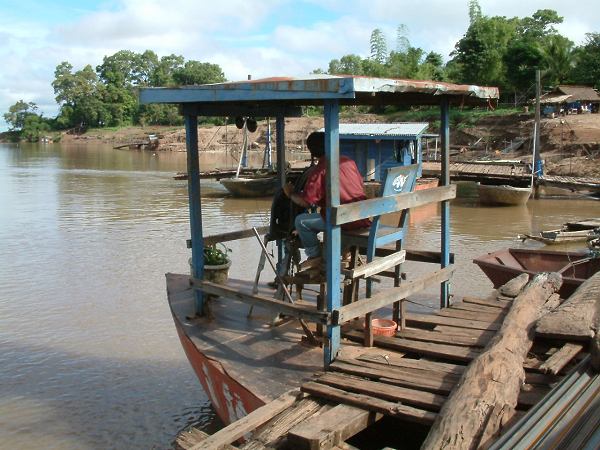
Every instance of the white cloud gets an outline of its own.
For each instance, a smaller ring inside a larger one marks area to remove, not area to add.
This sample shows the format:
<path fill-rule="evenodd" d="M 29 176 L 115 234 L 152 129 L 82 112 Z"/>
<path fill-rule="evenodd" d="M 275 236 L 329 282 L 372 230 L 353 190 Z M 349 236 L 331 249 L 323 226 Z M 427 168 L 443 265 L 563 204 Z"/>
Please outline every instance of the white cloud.
<path fill-rule="evenodd" d="M 66 7 L 63 14 L 65 21 L 57 24 L 32 14 L 19 18 L 13 10 L 1 11 L 7 6 L 0 6 L 0 102 L 0 116 L 19 99 L 36 102 L 46 115 L 55 115 L 56 109 L 51 84 L 55 67 L 62 61 L 68 61 L 78 70 L 88 63 L 94 67 L 102 62 L 102 58 L 123 49 L 140 52 L 150 48 L 160 56 L 175 53 L 188 58 L 220 64 L 228 79 L 241 80 L 251 73 L 255 78 L 276 75 L 304 75 L 317 68 L 326 69 L 330 60 L 351 53 L 365 56 L 369 54 L 369 38 L 373 29 L 380 28 L 388 38 L 388 48 L 394 49 L 397 25 L 404 24 L 410 29 L 408 36 L 412 45 L 441 53 L 446 59 L 468 26 L 468 4 L 466 0 L 300 0 L 263 0 L 256 2 L 245 0 L 209 1 L 173 0 L 122 0 L 110 2 L 111 8 L 92 11 L 75 11 Z M 582 43 L 586 32 L 597 31 L 600 15 L 597 0 L 579 0 L 576 6 L 556 0 L 502 0 L 479 0 L 484 15 L 528 16 L 538 9 L 554 9 L 566 19 L 557 28 L 577 44 Z M 295 12 L 306 19 L 306 24 L 294 20 Z M 310 8 L 326 12 L 318 17 Z M 61 8 L 59 0 L 52 7 Z"/>

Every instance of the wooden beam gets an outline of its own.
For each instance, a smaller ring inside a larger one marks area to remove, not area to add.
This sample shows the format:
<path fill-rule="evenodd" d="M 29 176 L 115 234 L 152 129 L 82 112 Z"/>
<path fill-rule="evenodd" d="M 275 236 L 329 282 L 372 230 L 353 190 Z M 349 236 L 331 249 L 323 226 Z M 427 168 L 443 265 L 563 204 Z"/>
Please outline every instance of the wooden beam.
<path fill-rule="evenodd" d="M 190 448 L 190 450 L 216 450 L 225 449 L 228 444 L 237 440 L 266 422 L 289 407 L 299 398 L 300 394 L 299 389 L 294 389 L 285 393 L 276 399 L 269 403 L 265 404 L 239 420 L 218 431 L 203 441 Z"/>
<path fill-rule="evenodd" d="M 440 409 L 446 398 L 445 396 L 428 392 L 366 380 L 366 379 L 339 373 L 328 372 L 312 381 L 347 391 L 371 396 L 390 401 L 397 402 L 417 407 L 436 411 Z"/>
<path fill-rule="evenodd" d="M 369 362 L 376 363 L 386 366 L 391 366 L 409 368 L 432 371 L 439 375 L 444 374 L 461 375 L 464 371 L 466 366 L 453 363 L 445 363 L 423 359 L 413 359 L 404 357 L 402 353 L 386 352 L 379 350 L 381 353 L 378 355 L 371 353 L 360 355 L 356 359 Z"/>
<path fill-rule="evenodd" d="M 338 404 L 338 405 L 318 416 L 309 417 L 304 421 L 292 428 L 288 433 L 288 441 L 290 448 L 301 450 L 318 450 L 330 448 L 337 445 L 342 445 L 345 440 L 363 430 L 383 417 L 381 413 L 373 412 L 345 404 Z"/>
<path fill-rule="evenodd" d="M 439 343 L 450 343 L 457 346 L 483 347 L 488 343 L 491 336 L 467 336 L 458 334 L 444 333 L 437 331 L 433 331 L 407 327 L 403 330 L 397 331 L 396 336 L 398 337 L 420 341 Z"/>
<path fill-rule="evenodd" d="M 461 300 L 465 303 L 468 303 L 481 305 L 499 308 L 508 308 L 512 305 L 512 301 L 503 300 L 497 299 L 493 300 L 487 299 L 483 299 L 475 297 L 466 296 Z"/>
<path fill-rule="evenodd" d="M 472 320 L 476 320 L 484 322 L 490 322 L 490 323 L 502 321 L 503 317 L 506 315 L 506 311 L 498 310 L 492 313 L 483 311 L 471 311 L 459 309 L 458 308 L 448 307 L 449 308 L 444 308 L 436 312 L 436 315 L 444 317 L 450 317 L 462 319 Z"/>
<path fill-rule="evenodd" d="M 240 301 L 247 304 L 258 306 L 293 317 L 317 323 L 328 324 L 329 313 L 325 311 L 317 311 L 313 306 L 303 306 L 289 303 L 279 300 L 258 295 L 248 294 L 227 286 L 214 283 L 209 281 L 196 279 L 191 279 L 193 287 L 201 290 L 206 293 L 215 295 Z"/>
<path fill-rule="evenodd" d="M 344 270 L 344 274 L 349 278 L 354 279 L 363 277 L 367 278 L 404 262 L 405 260 L 406 250 L 401 250 L 387 256 L 373 260 L 372 262 L 364 264 L 353 269 Z"/>
<path fill-rule="evenodd" d="M 439 325 L 445 325 L 460 328 L 472 329 L 490 331 L 497 331 L 501 326 L 497 323 L 492 323 L 483 321 L 463 319 L 425 314 L 411 313 L 407 315 L 406 320 L 408 325 L 428 325 L 432 326 Z"/>
<path fill-rule="evenodd" d="M 332 220 L 335 225 L 340 225 L 362 219 L 397 212 L 406 209 L 425 205 L 431 203 L 450 200 L 456 197 L 456 185 L 445 186 L 384 197 L 380 197 L 342 205 L 338 206 L 332 210 Z"/>
<path fill-rule="evenodd" d="M 254 237 L 254 233 L 252 227 L 251 229 L 241 230 L 230 232 L 222 233 L 204 237 L 204 242 L 205 246 L 214 245 L 221 242 L 225 242 L 237 240 L 252 237 Z M 257 227 L 256 229 L 259 234 L 264 234 L 268 232 L 270 227 L 268 226 L 261 227 Z"/>
<path fill-rule="evenodd" d="M 342 403 L 360 407 L 360 408 L 413 422 L 425 424 L 431 424 L 435 420 L 436 414 L 432 412 L 422 410 L 404 405 L 400 403 L 387 401 L 365 395 L 349 392 L 314 382 L 307 382 L 301 386 L 301 390 L 306 393 Z"/>
<path fill-rule="evenodd" d="M 540 366 L 540 370 L 545 373 L 550 373 L 554 375 L 558 374 L 569 362 L 583 350 L 583 345 L 576 343 L 567 343 L 552 355 Z"/>
<path fill-rule="evenodd" d="M 341 307 L 332 313 L 332 321 L 336 324 L 341 324 L 354 318 L 363 316 L 371 312 L 401 300 L 430 286 L 449 279 L 454 270 L 454 266 L 452 265 L 412 280 L 402 282 L 400 286 L 387 289 L 369 298 L 360 300 L 356 302 Z"/>

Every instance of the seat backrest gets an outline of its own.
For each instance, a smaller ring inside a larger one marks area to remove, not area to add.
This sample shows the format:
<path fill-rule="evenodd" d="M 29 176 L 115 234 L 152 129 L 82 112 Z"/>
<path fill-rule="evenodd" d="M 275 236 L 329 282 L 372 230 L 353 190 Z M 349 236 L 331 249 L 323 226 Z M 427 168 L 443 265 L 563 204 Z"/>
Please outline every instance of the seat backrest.
<path fill-rule="evenodd" d="M 398 166 L 389 168 L 385 171 L 380 193 L 380 197 L 390 196 L 402 193 L 408 193 L 414 191 L 416 184 L 417 175 L 419 164 L 404 166 Z M 376 247 L 392 242 L 403 239 L 408 221 L 409 210 L 401 210 L 397 228 L 395 231 L 379 236 L 378 233 L 382 216 L 376 216 L 373 218 L 368 240 L 368 248 L 373 256 Z"/>

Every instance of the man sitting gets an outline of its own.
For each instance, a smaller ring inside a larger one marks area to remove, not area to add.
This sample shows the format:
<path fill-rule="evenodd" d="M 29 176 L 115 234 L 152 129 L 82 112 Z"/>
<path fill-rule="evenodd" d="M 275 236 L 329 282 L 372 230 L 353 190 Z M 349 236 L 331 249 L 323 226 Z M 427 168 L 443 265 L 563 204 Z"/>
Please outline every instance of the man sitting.
<path fill-rule="evenodd" d="M 325 230 L 326 180 L 326 161 L 325 156 L 324 133 L 314 132 L 308 136 L 306 143 L 312 157 L 317 158 L 318 162 L 310 173 L 302 191 L 298 193 L 294 192 L 293 184 L 286 184 L 283 189 L 285 194 L 296 204 L 307 209 L 317 206 L 321 208 L 320 213 L 304 213 L 297 216 L 295 220 L 295 226 L 306 253 L 308 260 L 304 263 L 303 268 L 314 267 L 320 263 L 321 251 L 320 242 L 317 234 Z M 340 200 L 341 204 L 350 203 L 366 199 L 364 188 L 363 179 L 354 161 L 348 157 L 340 156 L 339 167 L 339 180 Z M 362 219 L 357 221 L 341 225 L 343 230 L 370 227 L 370 219 Z"/>

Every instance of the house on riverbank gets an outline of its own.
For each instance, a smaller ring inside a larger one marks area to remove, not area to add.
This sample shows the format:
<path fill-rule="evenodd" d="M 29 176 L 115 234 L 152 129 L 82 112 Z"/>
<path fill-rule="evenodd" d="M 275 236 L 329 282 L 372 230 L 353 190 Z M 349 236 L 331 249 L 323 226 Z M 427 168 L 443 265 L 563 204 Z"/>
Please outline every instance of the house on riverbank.
<path fill-rule="evenodd" d="M 545 114 L 560 113 L 584 113 L 589 112 L 598 113 L 600 105 L 600 95 L 591 87 L 587 86 L 565 85 L 558 85 L 554 90 L 541 96 L 540 102 L 543 106 Z"/>

